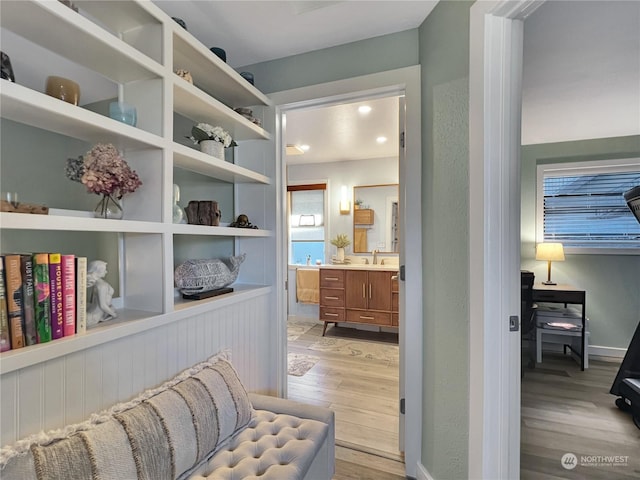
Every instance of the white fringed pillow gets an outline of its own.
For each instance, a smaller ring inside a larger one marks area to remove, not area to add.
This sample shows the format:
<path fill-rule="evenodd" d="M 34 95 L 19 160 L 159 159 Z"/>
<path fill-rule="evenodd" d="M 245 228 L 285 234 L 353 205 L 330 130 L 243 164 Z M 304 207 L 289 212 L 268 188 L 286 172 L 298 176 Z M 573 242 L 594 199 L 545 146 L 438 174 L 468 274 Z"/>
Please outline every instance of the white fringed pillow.
<path fill-rule="evenodd" d="M 0 477 L 4 480 L 48 479 L 83 480 L 89 478 L 96 480 L 115 480 L 143 478 L 175 480 L 210 456 L 250 422 L 254 412 L 246 391 L 228 358 L 228 352 L 223 352 L 186 370 L 157 388 L 148 390 L 129 402 L 118 404 L 98 414 L 93 414 L 88 421 L 49 432 L 33 435 L 0 450 Z"/>

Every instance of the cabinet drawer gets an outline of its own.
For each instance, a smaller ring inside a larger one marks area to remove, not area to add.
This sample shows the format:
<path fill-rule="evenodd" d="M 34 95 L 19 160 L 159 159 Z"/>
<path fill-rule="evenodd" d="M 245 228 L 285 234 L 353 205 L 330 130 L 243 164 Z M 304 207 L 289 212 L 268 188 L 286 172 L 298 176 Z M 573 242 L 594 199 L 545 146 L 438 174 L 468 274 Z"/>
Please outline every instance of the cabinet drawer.
<path fill-rule="evenodd" d="M 399 314 L 397 313 L 392 313 L 391 316 L 392 322 L 392 326 L 399 326 Z"/>
<path fill-rule="evenodd" d="M 392 295 L 392 308 L 391 308 L 393 312 L 399 312 L 399 295 L 397 292 L 393 292 Z"/>
<path fill-rule="evenodd" d="M 368 311 L 348 310 L 346 312 L 346 322 L 363 323 L 381 325 L 391 325 L 391 314 L 389 313 Z"/>
<path fill-rule="evenodd" d="M 320 288 L 320 306 L 340 307 L 344 307 L 345 297 L 345 293 L 344 289 Z"/>
<path fill-rule="evenodd" d="M 325 307 L 320 307 L 319 312 L 319 319 L 322 321 L 345 321 L 345 308 Z"/>
<path fill-rule="evenodd" d="M 539 290 L 533 289 L 533 302 L 544 302 L 567 303 L 583 304 L 585 300 L 585 291 L 555 291 Z"/>
<path fill-rule="evenodd" d="M 339 288 L 344 288 L 344 270 L 320 269 L 320 287 Z"/>

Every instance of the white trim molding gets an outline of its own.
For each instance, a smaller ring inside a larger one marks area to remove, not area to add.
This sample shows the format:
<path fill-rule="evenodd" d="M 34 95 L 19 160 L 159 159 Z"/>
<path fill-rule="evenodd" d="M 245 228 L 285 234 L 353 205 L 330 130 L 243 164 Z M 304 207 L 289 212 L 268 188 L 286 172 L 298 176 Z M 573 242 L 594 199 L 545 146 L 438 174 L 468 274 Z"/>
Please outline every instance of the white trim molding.
<path fill-rule="evenodd" d="M 530 0 L 516 1 L 477 1 L 470 10 L 469 190 L 470 272 L 469 361 L 470 384 L 469 401 L 469 453 L 468 464 L 469 478 L 520 478 L 520 331 L 510 331 L 509 326 L 513 318 L 519 323 L 520 307 L 519 294 L 520 274 L 520 144 L 523 19 L 534 11 L 542 2 Z"/>
<path fill-rule="evenodd" d="M 423 463 L 418 463 L 418 467 L 417 471 L 416 480 L 435 480 L 434 478 L 422 464 Z"/>

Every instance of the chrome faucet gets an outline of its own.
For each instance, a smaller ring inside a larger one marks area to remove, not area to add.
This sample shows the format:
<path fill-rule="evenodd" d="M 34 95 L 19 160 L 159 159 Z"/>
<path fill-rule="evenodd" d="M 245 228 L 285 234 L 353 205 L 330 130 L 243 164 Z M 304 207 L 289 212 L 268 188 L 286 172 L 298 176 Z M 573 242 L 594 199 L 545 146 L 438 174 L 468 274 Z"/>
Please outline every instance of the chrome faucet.
<path fill-rule="evenodd" d="M 372 262 L 373 264 L 377 264 L 377 256 L 379 252 L 379 250 L 378 249 L 374 249 L 372 252 L 373 256 L 373 260 Z"/>

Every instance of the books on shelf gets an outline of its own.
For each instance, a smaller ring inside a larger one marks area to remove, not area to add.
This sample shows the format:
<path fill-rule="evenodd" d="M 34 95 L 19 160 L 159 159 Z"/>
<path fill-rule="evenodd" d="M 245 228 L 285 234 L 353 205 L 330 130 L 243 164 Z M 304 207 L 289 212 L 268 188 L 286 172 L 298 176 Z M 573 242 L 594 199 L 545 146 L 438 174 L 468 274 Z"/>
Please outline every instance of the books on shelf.
<path fill-rule="evenodd" d="M 36 253 L 32 254 L 5 254 L 0 256 L 0 348 L 1 352 L 41 343 L 86 332 L 87 257 L 70 254 L 48 253 Z"/>
<path fill-rule="evenodd" d="M 61 255 L 58 253 L 49 253 L 49 272 L 50 294 L 52 340 L 64 337 L 63 295 L 62 284 L 62 278 Z"/>
<path fill-rule="evenodd" d="M 4 272 L 4 258 L 0 256 L 0 352 L 6 351 L 11 349 L 9 324 L 7 308 L 7 302 Z"/>
<path fill-rule="evenodd" d="M 39 253 L 33 255 L 34 263 L 35 295 L 34 304 L 37 337 L 38 343 L 44 343 L 52 340 L 51 329 L 50 289 L 49 284 L 49 262 L 47 253 Z"/>
<path fill-rule="evenodd" d="M 20 255 L 16 254 L 4 255 L 5 282 L 7 299 L 7 308 L 9 323 L 11 347 L 13 349 L 21 348 L 25 346 L 25 342 L 23 326 L 22 301 L 22 286 L 21 263 Z"/>
<path fill-rule="evenodd" d="M 61 255 L 62 291 L 63 332 L 63 337 L 75 335 L 76 326 L 75 271 L 75 255 Z"/>
<path fill-rule="evenodd" d="M 35 320 L 34 295 L 33 259 L 30 254 L 21 255 L 21 262 L 23 309 L 25 342 L 26 346 L 37 344 L 37 336 Z"/>
<path fill-rule="evenodd" d="M 76 273 L 75 280 L 76 306 L 76 333 L 81 334 L 86 332 L 87 304 L 87 298 L 86 294 L 87 288 L 87 257 L 80 257 L 75 258 Z"/>

